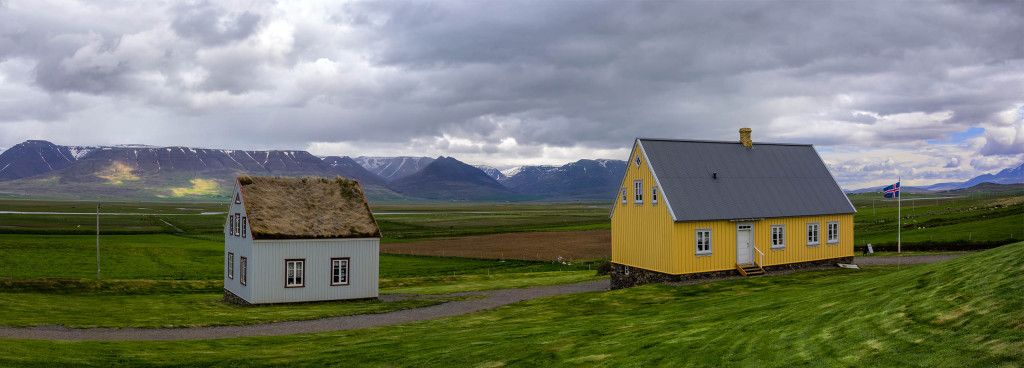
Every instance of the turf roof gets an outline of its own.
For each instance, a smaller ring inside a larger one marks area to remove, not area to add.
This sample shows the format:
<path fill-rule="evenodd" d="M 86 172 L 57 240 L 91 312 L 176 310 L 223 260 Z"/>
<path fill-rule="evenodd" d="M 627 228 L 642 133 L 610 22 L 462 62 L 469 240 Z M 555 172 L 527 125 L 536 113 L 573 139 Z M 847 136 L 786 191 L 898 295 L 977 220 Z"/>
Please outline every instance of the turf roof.
<path fill-rule="evenodd" d="M 238 179 L 253 239 L 294 239 L 380 237 L 381 233 L 358 182 L 354 180 L 338 177 L 332 179 L 315 177 L 297 178 L 263 177 L 242 176 Z"/>

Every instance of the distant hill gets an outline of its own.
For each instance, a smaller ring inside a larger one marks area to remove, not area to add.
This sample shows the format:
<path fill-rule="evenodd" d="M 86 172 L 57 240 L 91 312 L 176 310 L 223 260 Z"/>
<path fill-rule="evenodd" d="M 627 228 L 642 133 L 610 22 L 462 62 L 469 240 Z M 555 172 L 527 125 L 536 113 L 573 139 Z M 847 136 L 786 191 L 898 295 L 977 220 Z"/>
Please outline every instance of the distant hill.
<path fill-rule="evenodd" d="M 975 177 L 963 182 L 938 183 L 925 188 L 941 191 L 967 188 L 983 183 L 1009 184 L 1024 183 L 1024 162 L 1020 166 L 1013 168 L 1009 168 L 1002 170 L 995 174 L 986 174 Z"/>
<path fill-rule="evenodd" d="M 27 194 L 88 196 L 94 197 L 171 198 L 217 199 L 227 196 L 233 188 L 235 177 L 241 175 L 274 176 L 320 176 L 327 177 L 351 175 L 349 168 L 338 169 L 305 151 L 253 151 L 206 149 L 183 147 L 100 147 L 58 170 L 17 180 L 0 182 L 0 191 Z M 379 181 L 364 186 L 368 195 L 382 197 L 397 197 Z"/>
<path fill-rule="evenodd" d="M 985 182 L 968 188 L 963 188 L 947 191 L 944 193 L 953 194 L 989 193 L 1023 192 L 1024 192 L 1024 183 L 1004 184 L 998 184 Z"/>
<path fill-rule="evenodd" d="M 0 153 L 0 181 L 14 180 L 47 173 L 64 168 L 77 160 L 76 156 L 66 147 L 57 145 L 43 140 L 28 140 Z"/>
<path fill-rule="evenodd" d="M 500 182 L 508 188 L 521 193 L 548 197 L 583 198 L 599 200 L 608 200 L 616 195 L 623 173 L 626 167 L 626 162 L 621 160 L 594 160 L 584 159 L 558 167 L 550 166 L 524 166 L 508 172 L 513 174 Z"/>
<path fill-rule="evenodd" d="M 927 189 L 923 187 L 905 186 L 901 186 L 901 192 L 909 194 L 927 194 L 936 193 L 937 191 Z M 866 188 L 855 190 L 844 190 L 844 192 L 849 194 L 872 193 L 882 193 L 887 186 L 880 186 L 878 187 Z"/>
<path fill-rule="evenodd" d="M 367 170 L 350 157 L 346 156 L 328 156 L 322 160 L 338 172 L 340 176 L 353 179 L 359 180 L 363 186 L 374 185 L 385 186 L 385 180 L 379 176 Z"/>
<path fill-rule="evenodd" d="M 514 200 L 522 197 L 503 186 L 481 170 L 450 157 L 439 157 L 416 173 L 391 181 L 389 187 L 399 193 L 408 196 L 431 199 L 476 201 L 487 200 Z"/>
<path fill-rule="evenodd" d="M 409 157 L 405 156 L 399 157 L 371 157 L 361 156 L 353 159 L 368 171 L 380 177 L 387 182 L 413 174 L 421 170 L 431 163 L 435 159 L 428 157 Z"/>
<path fill-rule="evenodd" d="M 484 165 L 476 165 L 476 167 L 481 170 L 489 176 L 494 179 L 500 182 L 501 181 L 508 177 L 501 171 L 496 168 L 490 166 Z"/>

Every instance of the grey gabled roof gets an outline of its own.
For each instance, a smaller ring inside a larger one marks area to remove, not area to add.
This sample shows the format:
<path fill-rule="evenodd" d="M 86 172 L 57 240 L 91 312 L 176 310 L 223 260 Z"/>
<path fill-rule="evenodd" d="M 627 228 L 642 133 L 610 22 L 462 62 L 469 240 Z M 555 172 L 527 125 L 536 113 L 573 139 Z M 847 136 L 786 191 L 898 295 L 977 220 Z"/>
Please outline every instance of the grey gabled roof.
<path fill-rule="evenodd" d="M 642 138 L 637 140 L 675 221 L 727 220 L 855 213 L 855 209 L 830 173 L 813 146 L 800 144 L 755 143 L 750 149 L 737 142 L 648 139 Z"/>

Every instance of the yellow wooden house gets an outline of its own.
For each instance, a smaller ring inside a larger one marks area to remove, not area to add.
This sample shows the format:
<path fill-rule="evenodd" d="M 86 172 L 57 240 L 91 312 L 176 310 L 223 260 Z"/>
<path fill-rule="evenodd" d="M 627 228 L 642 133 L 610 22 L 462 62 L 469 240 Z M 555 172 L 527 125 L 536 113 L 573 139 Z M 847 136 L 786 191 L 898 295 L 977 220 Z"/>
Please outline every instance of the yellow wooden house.
<path fill-rule="evenodd" d="M 612 289 L 629 287 L 647 283 L 739 274 L 744 275 L 762 274 L 775 269 L 810 267 L 840 263 L 851 263 L 853 256 L 853 215 L 856 211 L 811 144 L 752 143 L 749 128 L 743 128 L 740 141 L 709 141 L 636 138 L 611 214 L 612 238 Z"/>

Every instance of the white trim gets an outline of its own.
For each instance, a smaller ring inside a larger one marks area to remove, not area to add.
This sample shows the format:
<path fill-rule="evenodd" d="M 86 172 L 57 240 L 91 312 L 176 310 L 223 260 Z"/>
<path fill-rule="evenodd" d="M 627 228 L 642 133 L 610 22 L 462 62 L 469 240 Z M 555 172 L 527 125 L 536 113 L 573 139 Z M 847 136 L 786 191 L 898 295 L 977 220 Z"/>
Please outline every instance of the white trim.
<path fill-rule="evenodd" d="M 834 245 L 840 243 L 839 226 L 839 221 L 830 221 L 826 223 L 826 243 L 829 245 Z M 829 228 L 831 225 L 835 225 L 835 237 L 834 239 L 830 236 L 832 235 Z"/>
<path fill-rule="evenodd" d="M 658 194 L 659 194 L 657 186 L 652 186 L 651 189 L 651 204 L 653 205 L 657 205 L 658 203 Z"/>
<path fill-rule="evenodd" d="M 818 246 L 821 244 L 820 237 L 820 222 L 807 222 L 806 225 L 805 239 L 807 246 Z M 812 225 L 814 228 L 814 235 L 815 241 L 811 242 L 811 234 L 810 234 Z"/>
<path fill-rule="evenodd" d="M 785 224 L 778 225 L 770 225 L 770 249 L 775 250 L 784 250 L 786 247 L 785 237 L 786 233 L 785 228 Z M 776 245 L 775 242 L 775 229 L 780 229 L 780 244 Z"/>
<path fill-rule="evenodd" d="M 711 256 L 713 253 L 713 243 L 712 228 L 703 228 L 701 229 L 695 229 L 695 254 L 697 257 L 706 256 Z M 700 250 L 699 246 L 701 238 L 700 233 L 705 232 L 707 233 L 705 244 L 706 244 L 707 250 Z"/>
<path fill-rule="evenodd" d="M 622 187 L 621 190 L 621 204 L 624 205 L 628 204 L 628 192 L 626 187 Z"/>
<path fill-rule="evenodd" d="M 673 222 L 678 222 L 676 215 L 672 209 L 670 202 L 667 196 L 665 196 L 665 191 L 660 189 L 665 187 L 660 182 L 654 166 L 652 162 L 647 155 L 645 150 L 642 145 L 641 138 L 636 139 L 637 144 L 647 163 L 648 169 L 656 185 L 659 189 L 660 201 L 664 203 Z"/>
<path fill-rule="evenodd" d="M 842 193 L 844 197 L 847 201 L 851 209 L 856 213 L 857 211 L 855 207 L 852 203 L 849 197 L 842 189 L 833 175 L 816 149 L 813 144 L 809 144 L 811 148 L 818 157 L 820 162 L 824 165 L 827 172 L 829 172 L 830 176 L 833 180 L 833 182 L 840 193 Z"/>
<path fill-rule="evenodd" d="M 756 263 L 755 252 L 755 239 L 754 228 L 753 223 L 747 222 L 742 223 L 736 223 L 735 232 L 736 230 L 735 244 L 737 252 L 736 253 L 736 260 L 737 264 L 741 264 L 739 262 L 740 255 L 739 250 L 740 243 L 739 242 L 739 233 L 742 231 L 749 231 L 748 239 L 750 243 L 750 247 L 749 254 L 750 264 Z"/>
<path fill-rule="evenodd" d="M 644 190 L 643 185 L 643 179 L 635 179 L 634 182 L 633 199 L 633 203 L 637 205 L 643 205 L 643 194 Z"/>

